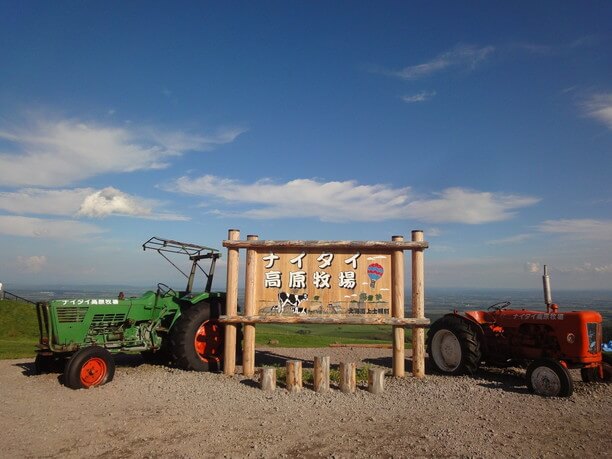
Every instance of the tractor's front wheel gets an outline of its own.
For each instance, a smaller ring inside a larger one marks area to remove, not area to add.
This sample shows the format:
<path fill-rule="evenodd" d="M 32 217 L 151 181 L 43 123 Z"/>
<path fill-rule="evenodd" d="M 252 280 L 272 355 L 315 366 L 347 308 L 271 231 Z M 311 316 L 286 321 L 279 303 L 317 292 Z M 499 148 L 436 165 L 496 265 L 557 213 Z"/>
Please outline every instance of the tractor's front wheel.
<path fill-rule="evenodd" d="M 99 386 L 107 383 L 113 380 L 115 369 L 114 359 L 111 354 L 104 348 L 97 346 L 90 346 L 79 350 L 69 359 L 64 372 L 64 384 L 68 387 L 75 389 L 87 388 Z"/>
<path fill-rule="evenodd" d="M 171 347 L 174 363 L 181 369 L 196 371 L 219 371 L 221 367 L 221 361 L 223 349 L 223 329 L 217 319 L 219 314 L 213 314 L 211 304 L 207 302 L 201 302 L 186 308 L 171 330 Z"/>
<path fill-rule="evenodd" d="M 527 386 L 530 392 L 547 397 L 568 397 L 572 395 L 573 391 L 573 384 L 571 376 L 568 370 L 559 362 L 555 360 L 545 359 L 534 360 L 528 367 L 526 376 L 527 380 Z"/>
<path fill-rule="evenodd" d="M 473 374 L 478 368 L 481 358 L 480 343 L 476 331 L 467 321 L 455 316 L 446 316 L 433 323 L 428 334 L 428 348 L 429 361 L 433 369 L 441 373 L 450 375 Z"/>

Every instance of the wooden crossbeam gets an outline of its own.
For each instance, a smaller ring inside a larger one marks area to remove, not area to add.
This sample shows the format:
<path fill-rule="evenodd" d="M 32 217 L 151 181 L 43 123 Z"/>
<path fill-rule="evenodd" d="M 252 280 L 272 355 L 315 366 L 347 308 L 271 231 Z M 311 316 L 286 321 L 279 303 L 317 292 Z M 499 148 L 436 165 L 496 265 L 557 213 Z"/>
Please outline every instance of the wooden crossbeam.
<path fill-rule="evenodd" d="M 238 316 L 230 316 L 224 315 L 219 317 L 219 322 L 226 324 L 234 324 L 243 323 L 247 324 L 268 323 L 291 324 L 299 323 L 302 324 L 335 324 L 358 325 L 383 325 L 404 326 L 427 327 L 430 325 L 430 319 L 426 318 L 408 318 L 380 317 L 354 316 L 337 314 L 333 316 L 320 316 L 316 317 L 299 315 L 292 316 L 270 315 Z"/>

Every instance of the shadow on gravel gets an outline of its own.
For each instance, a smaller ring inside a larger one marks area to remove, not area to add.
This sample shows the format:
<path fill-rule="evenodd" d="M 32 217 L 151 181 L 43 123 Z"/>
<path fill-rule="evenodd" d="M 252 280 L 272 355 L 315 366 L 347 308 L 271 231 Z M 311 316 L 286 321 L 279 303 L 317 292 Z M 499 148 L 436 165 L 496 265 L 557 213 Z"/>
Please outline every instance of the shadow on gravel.
<path fill-rule="evenodd" d="M 290 358 L 284 355 L 268 351 L 255 350 L 255 354 L 256 354 L 255 358 L 258 366 L 280 366 L 284 367 L 288 360 L 298 360 L 302 362 L 303 368 L 312 368 L 313 364 L 311 360 Z"/>
<path fill-rule="evenodd" d="M 529 392 L 526 386 L 526 383 L 524 375 L 520 375 L 506 369 L 481 367 L 473 377 L 487 381 L 485 382 L 479 382 L 478 385 L 482 387 L 501 390 L 509 392 L 524 394 L 528 394 Z"/>
<path fill-rule="evenodd" d="M 22 363 L 14 364 L 13 366 L 20 368 L 21 368 L 23 376 L 33 376 L 37 375 L 36 369 L 34 363 L 35 362 L 28 362 L 26 363 Z"/>
<path fill-rule="evenodd" d="M 242 384 L 248 387 L 257 388 L 259 388 L 259 382 L 253 379 L 246 379 L 239 382 Z"/>
<path fill-rule="evenodd" d="M 384 367 L 389 369 L 393 368 L 392 362 L 392 358 L 390 355 L 389 357 L 369 358 L 363 359 L 363 362 L 367 364 L 377 366 Z M 412 372 L 412 359 L 405 359 L 405 372 L 410 373 Z"/>

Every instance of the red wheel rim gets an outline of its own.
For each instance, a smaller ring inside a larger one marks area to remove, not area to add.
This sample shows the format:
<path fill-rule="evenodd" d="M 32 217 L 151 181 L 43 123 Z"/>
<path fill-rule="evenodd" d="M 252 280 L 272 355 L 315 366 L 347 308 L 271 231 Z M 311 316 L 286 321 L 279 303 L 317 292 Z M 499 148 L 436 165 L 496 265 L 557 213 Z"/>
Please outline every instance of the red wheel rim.
<path fill-rule="evenodd" d="M 94 357 L 86 361 L 81 368 L 80 375 L 81 384 L 86 388 L 98 385 L 105 379 L 107 372 L 107 365 L 103 358 Z"/>
<path fill-rule="evenodd" d="M 207 362 L 211 360 L 219 361 L 221 337 L 221 330 L 218 322 L 208 321 L 204 321 L 198 329 L 195 335 L 194 344 L 197 355 L 202 361 Z"/>

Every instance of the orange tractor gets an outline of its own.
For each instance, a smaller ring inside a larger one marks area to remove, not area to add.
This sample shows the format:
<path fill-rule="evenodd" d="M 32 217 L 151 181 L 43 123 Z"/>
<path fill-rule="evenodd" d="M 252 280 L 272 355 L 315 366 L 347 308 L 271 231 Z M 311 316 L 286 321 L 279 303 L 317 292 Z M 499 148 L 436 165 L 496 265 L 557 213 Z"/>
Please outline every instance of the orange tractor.
<path fill-rule="evenodd" d="M 527 362 L 527 385 L 530 392 L 545 396 L 567 397 L 573 393 L 573 383 L 568 369 L 580 368 L 583 382 L 600 382 L 609 381 L 612 375 L 612 363 L 608 355 L 602 354 L 602 315 L 594 311 L 579 311 L 561 312 L 556 304 L 552 303 L 549 278 L 545 265 L 543 278 L 546 312 L 522 309 L 510 309 L 510 302 L 503 302 L 492 305 L 485 311 L 467 311 L 461 314 L 456 311 L 439 319 L 430 326 L 427 343 L 430 364 L 437 372 L 450 375 L 473 374 L 482 362 L 494 366 L 507 366 L 511 364 Z"/>

